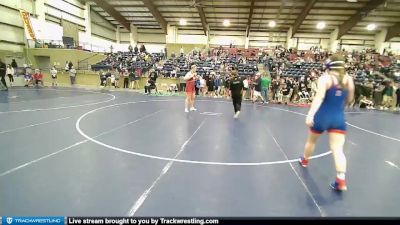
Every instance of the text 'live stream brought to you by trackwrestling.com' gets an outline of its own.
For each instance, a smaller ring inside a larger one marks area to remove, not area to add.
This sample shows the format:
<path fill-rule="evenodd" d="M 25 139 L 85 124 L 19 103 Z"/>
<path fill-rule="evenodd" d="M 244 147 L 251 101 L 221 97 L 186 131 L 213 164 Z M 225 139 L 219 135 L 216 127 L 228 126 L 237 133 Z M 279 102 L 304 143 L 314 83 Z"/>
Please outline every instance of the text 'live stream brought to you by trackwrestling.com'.
<path fill-rule="evenodd" d="M 150 217 L 141 218 L 127 217 L 11 217 L 7 216 L 1 218 L 2 225 L 35 225 L 39 224 L 44 225 L 149 225 L 172 224 L 197 224 L 201 225 L 212 224 L 219 224 L 219 220 L 210 218 L 192 218 Z"/>

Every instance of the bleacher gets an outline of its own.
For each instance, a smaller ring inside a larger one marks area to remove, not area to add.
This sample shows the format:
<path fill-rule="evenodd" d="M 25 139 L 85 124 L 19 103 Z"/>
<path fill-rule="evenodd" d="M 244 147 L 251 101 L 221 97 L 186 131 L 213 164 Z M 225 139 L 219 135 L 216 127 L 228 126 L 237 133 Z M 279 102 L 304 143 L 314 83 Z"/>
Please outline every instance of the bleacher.
<path fill-rule="evenodd" d="M 296 63 L 294 64 L 290 67 L 286 69 L 282 72 L 281 76 L 296 77 L 300 77 L 304 76 L 308 74 L 310 70 L 314 69 L 318 70 L 322 70 L 322 64 L 320 63 L 308 63 L 302 62 L 304 63 Z"/>
<path fill-rule="evenodd" d="M 153 60 L 147 62 L 142 58 L 133 62 L 130 62 L 132 61 L 127 59 L 135 57 L 140 57 L 139 53 L 127 52 L 119 52 L 111 55 L 107 55 L 109 56 L 104 60 L 91 66 L 92 70 L 96 71 L 103 70 L 111 70 L 112 68 L 116 68 L 120 65 L 119 64 L 123 62 L 126 63 L 128 70 L 129 68 L 134 70 L 141 69 L 144 71 L 146 71 L 153 66 L 153 63 L 161 60 L 164 54 L 160 53 L 154 53 L 150 54 Z M 120 58 L 119 60 L 117 59 Z"/>
<path fill-rule="evenodd" d="M 222 63 L 224 63 L 228 66 L 233 66 L 237 68 L 240 76 L 254 76 L 258 69 L 257 63 L 257 59 L 249 59 L 246 64 L 240 63 L 235 57 L 227 58 L 222 58 L 216 63 L 211 61 L 203 60 L 198 60 L 193 62 L 197 67 L 197 73 L 202 76 L 205 76 L 209 72 L 218 72 L 220 68 Z M 176 75 L 178 77 L 183 76 L 190 70 L 190 66 L 185 57 L 180 57 L 178 58 L 171 58 L 165 61 L 164 65 L 162 69 L 166 77 L 170 77 L 171 72 L 174 70 L 176 64 L 179 69 L 179 73 L 178 71 Z"/>

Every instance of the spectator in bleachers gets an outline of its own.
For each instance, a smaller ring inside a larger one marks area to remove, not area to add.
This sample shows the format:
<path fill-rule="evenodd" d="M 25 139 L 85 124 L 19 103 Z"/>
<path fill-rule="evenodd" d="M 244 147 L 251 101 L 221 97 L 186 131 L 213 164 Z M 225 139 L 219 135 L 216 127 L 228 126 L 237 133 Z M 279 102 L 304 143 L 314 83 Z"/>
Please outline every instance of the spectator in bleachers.
<path fill-rule="evenodd" d="M 143 43 L 140 48 L 140 53 L 145 53 L 146 51 L 145 45 Z"/>
<path fill-rule="evenodd" d="M 8 64 L 6 69 L 6 73 L 9 78 L 10 86 L 12 86 L 14 81 L 13 76 L 15 72 L 14 73 L 14 68 L 9 64 Z"/>

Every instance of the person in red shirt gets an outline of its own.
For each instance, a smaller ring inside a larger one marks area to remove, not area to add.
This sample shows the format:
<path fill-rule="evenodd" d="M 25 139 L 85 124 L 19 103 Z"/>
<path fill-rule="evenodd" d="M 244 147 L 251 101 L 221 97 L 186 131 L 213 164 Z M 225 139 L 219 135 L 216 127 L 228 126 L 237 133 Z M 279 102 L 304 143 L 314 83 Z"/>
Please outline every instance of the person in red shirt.
<path fill-rule="evenodd" d="M 43 79 L 43 75 L 39 69 L 36 69 L 34 75 L 33 73 L 33 78 L 37 87 L 39 84 L 40 82 L 42 87 L 43 85 L 44 87 Z"/>
<path fill-rule="evenodd" d="M 186 94 L 185 107 L 185 112 L 189 112 L 189 108 L 190 106 L 190 111 L 195 111 L 198 109 L 194 108 L 195 94 L 195 85 L 197 77 L 197 71 L 196 73 L 197 68 L 196 65 L 192 65 L 191 68 L 191 70 L 185 75 L 184 80 L 186 80 Z"/>

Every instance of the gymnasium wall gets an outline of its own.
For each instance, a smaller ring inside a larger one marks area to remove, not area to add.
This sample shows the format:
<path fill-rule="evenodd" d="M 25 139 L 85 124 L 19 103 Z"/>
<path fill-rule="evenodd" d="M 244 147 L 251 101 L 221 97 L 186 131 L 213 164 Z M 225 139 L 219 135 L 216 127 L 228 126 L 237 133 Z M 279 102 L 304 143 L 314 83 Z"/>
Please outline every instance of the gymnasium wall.
<path fill-rule="evenodd" d="M 116 27 L 102 17 L 97 13 L 92 10 L 91 11 L 91 27 L 92 37 L 95 36 L 98 38 L 106 40 L 113 42 L 116 42 Z"/>
<path fill-rule="evenodd" d="M 106 55 L 99 53 L 94 53 L 83 51 L 78 50 L 60 49 L 27 49 L 26 54 L 29 58 L 34 67 L 46 70 L 48 70 L 51 66 L 56 65 L 57 68 L 64 68 L 67 60 L 72 62 L 77 69 L 78 67 L 78 61 L 88 59 L 88 64 L 94 64 L 104 59 Z"/>
<path fill-rule="evenodd" d="M 20 1 L 12 0 L 0 0 L 0 10 L 1 14 L 0 19 L 0 29 L 4 35 L 0 35 L 0 51 L 7 52 L 22 52 L 25 44 L 24 27 L 22 19 L 20 14 L 19 9 L 23 9 L 31 13 L 33 12 L 32 0 L 18 0 Z"/>

